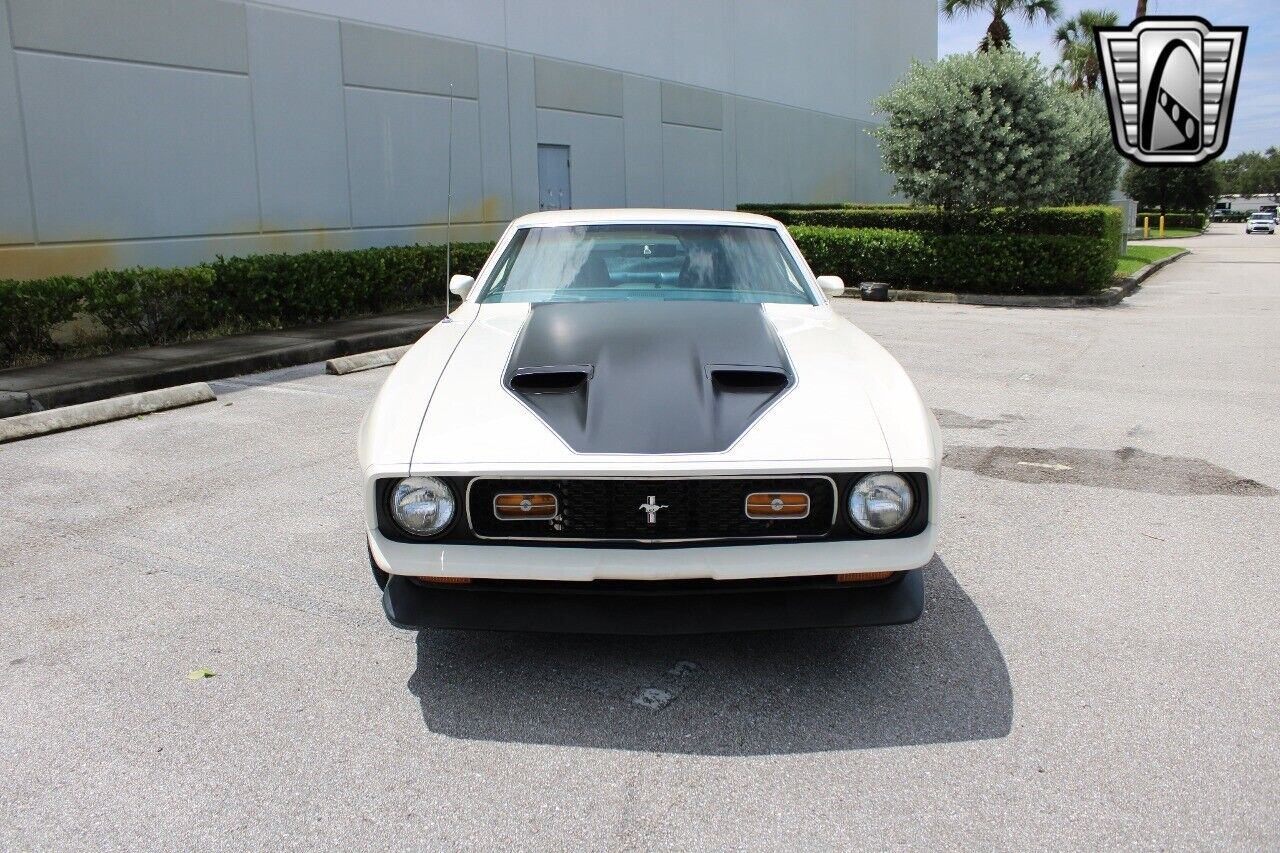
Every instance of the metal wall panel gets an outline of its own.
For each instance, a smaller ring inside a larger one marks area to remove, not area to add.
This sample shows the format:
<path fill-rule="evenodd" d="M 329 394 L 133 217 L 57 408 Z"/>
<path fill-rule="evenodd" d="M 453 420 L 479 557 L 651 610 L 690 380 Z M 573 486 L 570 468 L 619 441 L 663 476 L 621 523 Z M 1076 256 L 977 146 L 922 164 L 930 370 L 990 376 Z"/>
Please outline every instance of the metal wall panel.
<path fill-rule="evenodd" d="M 791 122 L 792 200 L 798 202 L 846 201 L 852 198 L 854 170 L 854 134 L 851 120 L 814 112 L 795 110 Z"/>
<path fill-rule="evenodd" d="M 539 108 L 537 112 L 538 143 L 569 145 L 571 152 L 571 176 L 573 205 L 578 208 L 603 208 L 622 207 L 626 205 L 623 123 L 619 118 Z"/>
<path fill-rule="evenodd" d="M 664 81 L 661 85 L 662 109 L 662 122 L 719 130 L 723 127 L 723 98 L 721 93 L 709 90 L 691 87 Z"/>
<path fill-rule="evenodd" d="M 643 0 L 591 0 L 505 0 L 505 45 L 510 49 L 723 91 L 732 91 L 733 67 L 731 63 L 733 34 L 730 24 L 743 0 Z M 765 51 L 751 58 L 758 63 L 761 56 L 778 57 L 777 52 Z M 788 3 L 776 3 L 803 19 Z M 878 2 L 898 2 L 902 0 L 874 0 Z M 835 0 L 843 5 L 853 0 Z"/>
<path fill-rule="evenodd" d="M 871 65 L 885 61 L 890 48 L 888 41 L 864 46 L 860 54 L 849 45 L 872 8 L 917 3 L 933 4 L 933 0 L 859 0 L 855 2 L 777 2 L 773 0 L 734 0 L 733 16 L 726 22 L 732 34 L 730 53 L 726 60 L 734 71 L 730 92 L 759 99 L 846 116 L 863 115 L 868 107 L 853 97 L 854 82 Z"/>
<path fill-rule="evenodd" d="M 884 170 L 877 142 L 867 131 L 875 125 L 856 121 L 854 135 L 855 174 L 852 198 L 861 201 L 886 201 L 894 199 L 892 192 L 894 176 Z"/>
<path fill-rule="evenodd" d="M 662 134 L 661 95 L 658 81 L 633 75 L 624 75 L 624 130 L 626 177 L 626 204 L 631 207 L 663 207 L 663 185 L 654 177 L 662 174 Z"/>
<path fill-rule="evenodd" d="M 663 137 L 662 151 L 664 206 L 678 208 L 702 208 L 717 209 L 723 206 L 722 131 L 664 123 L 662 130 Z"/>
<path fill-rule="evenodd" d="M 454 39 L 498 46 L 506 44 L 508 27 L 506 8 L 508 0 L 270 0 L 271 5 L 290 8 L 355 21 L 419 32 L 430 33 Z"/>
<path fill-rule="evenodd" d="M 789 161 L 790 131 L 788 124 L 791 111 L 776 105 L 739 97 L 736 101 L 737 187 L 737 199 L 739 203 L 767 203 L 791 200 L 791 165 Z"/>
<path fill-rule="evenodd" d="M 621 117 L 623 113 L 623 86 L 621 73 L 538 57 L 535 60 L 536 102 L 539 107 Z"/>
<path fill-rule="evenodd" d="M 340 250 L 398 245 L 444 243 L 446 227 L 443 223 L 387 228 L 371 228 L 262 233 L 253 232 L 177 239 L 143 239 L 123 241 L 44 244 L 33 246 L 0 246 L 0 276 L 22 280 L 58 274 L 82 275 L 106 268 L 117 269 L 136 266 L 185 266 L 211 261 L 217 256 L 240 256 L 263 253 L 301 252 L 319 249 Z M 455 223 L 450 231 L 454 242 L 495 240 L 503 230 L 504 224 Z"/>
<path fill-rule="evenodd" d="M 726 94 L 722 96 L 723 102 L 722 114 L 724 125 L 721 132 L 722 142 L 722 183 L 725 209 L 734 209 L 739 202 L 738 189 L 738 156 L 736 132 L 736 96 Z"/>
<path fill-rule="evenodd" d="M 580 207 L 690 204 L 733 207 L 739 201 L 883 200 L 890 192 L 874 140 L 866 135 L 869 102 L 903 74 L 911 57 L 934 58 L 937 26 L 933 0 L 825 0 L 802 15 L 768 0 L 654 0 L 645 4 L 606 0 L 584 5 L 576 0 L 279 0 L 0 0 L 0 277 L 73 268 L 206 257 L 201 252 L 290 249 L 432 239 L 443 231 L 448 83 L 455 93 L 455 219 L 495 222 L 538 209 L 537 143 L 571 146 L 573 203 Z M 495 227 L 462 225 L 458 233 L 491 233 Z"/>
<path fill-rule="evenodd" d="M 240 73 L 247 73 L 245 5 L 214 0 L 10 0 L 14 47 L 63 53 Z"/>
<path fill-rule="evenodd" d="M 361 227 L 379 227 L 446 222 L 449 99 L 445 97 L 354 88 L 346 88 L 346 103 L 353 225 Z M 479 220 L 482 207 L 482 189 L 479 148 L 479 115 L 475 101 L 453 98 L 453 220 L 459 222 Z"/>
<path fill-rule="evenodd" d="M 538 211 L 538 174 L 537 157 L 538 127 L 535 88 L 534 58 L 528 55 L 507 51 L 507 64 L 508 106 L 510 125 L 513 216 Z"/>
<path fill-rule="evenodd" d="M 886 82 L 900 78 L 912 56 L 931 62 L 937 55 L 937 0 L 807 0 L 798 4 L 768 0 L 592 0 L 364 0 L 271 0 L 272 4 L 493 45 L 515 51 L 651 77 L 755 99 L 769 100 L 837 115 L 869 120 L 869 99 L 882 93 Z"/>
<path fill-rule="evenodd" d="M 912 59 L 932 62 L 937 55 L 938 12 L 935 4 L 912 0 L 909 2 L 877 2 L 860 4 L 856 26 L 852 29 L 847 49 L 850 55 L 857 58 L 856 72 L 847 80 L 849 99 L 860 108 L 840 113 L 863 121 L 876 121 L 870 102 L 885 93 L 907 73 Z"/>
<path fill-rule="evenodd" d="M 0 244 L 27 243 L 35 239 L 33 224 L 25 145 L 23 135 L 14 54 L 10 46 L 7 12 L 4 0 L 0 0 Z M 0 268 L 0 278 L 6 277 Z"/>
<path fill-rule="evenodd" d="M 449 95 L 451 82 L 453 97 L 478 98 L 477 45 L 397 30 L 369 26 L 343 21 L 341 25 L 341 44 L 344 79 L 347 84 L 425 94 Z"/>
<path fill-rule="evenodd" d="M 248 78 L 241 76 L 22 52 L 18 58 L 35 201 L 37 231 L 42 241 L 174 236 L 258 230 L 260 226 Z"/>
<path fill-rule="evenodd" d="M 479 110 L 481 158 L 484 217 L 485 221 L 502 221 L 511 218 L 512 203 L 511 139 L 508 106 L 507 63 L 505 51 L 481 46 L 478 50 L 479 70 Z"/>
<path fill-rule="evenodd" d="M 263 226 L 266 231 L 350 226 L 350 201 L 347 174 L 347 155 L 338 23 L 328 19 L 252 6 L 247 10 L 255 136 Z"/>

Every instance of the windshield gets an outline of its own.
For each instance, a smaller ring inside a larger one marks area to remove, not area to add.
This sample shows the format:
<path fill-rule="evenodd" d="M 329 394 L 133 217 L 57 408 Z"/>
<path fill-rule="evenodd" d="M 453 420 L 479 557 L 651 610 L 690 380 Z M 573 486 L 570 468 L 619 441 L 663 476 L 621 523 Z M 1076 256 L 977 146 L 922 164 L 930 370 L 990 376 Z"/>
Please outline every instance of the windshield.
<path fill-rule="evenodd" d="M 653 301 L 679 300 L 815 304 L 794 259 L 776 231 L 764 227 L 678 224 L 529 227 L 518 232 L 502 255 L 478 302 Z"/>

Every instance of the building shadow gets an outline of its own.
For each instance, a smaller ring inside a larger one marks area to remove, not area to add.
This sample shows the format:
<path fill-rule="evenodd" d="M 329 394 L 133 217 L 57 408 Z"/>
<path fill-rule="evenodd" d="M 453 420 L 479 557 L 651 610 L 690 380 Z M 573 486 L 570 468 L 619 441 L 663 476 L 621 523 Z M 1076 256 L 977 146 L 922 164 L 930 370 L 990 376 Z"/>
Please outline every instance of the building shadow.
<path fill-rule="evenodd" d="M 925 567 L 926 608 L 919 622 L 903 626 L 648 638 L 631 637 L 419 631 L 416 669 L 407 684 L 419 701 L 428 730 L 461 739 L 708 755 L 766 755 L 966 741 L 1005 737 L 1012 726 L 1012 686 L 1001 651 L 978 610 L 939 557 Z"/>

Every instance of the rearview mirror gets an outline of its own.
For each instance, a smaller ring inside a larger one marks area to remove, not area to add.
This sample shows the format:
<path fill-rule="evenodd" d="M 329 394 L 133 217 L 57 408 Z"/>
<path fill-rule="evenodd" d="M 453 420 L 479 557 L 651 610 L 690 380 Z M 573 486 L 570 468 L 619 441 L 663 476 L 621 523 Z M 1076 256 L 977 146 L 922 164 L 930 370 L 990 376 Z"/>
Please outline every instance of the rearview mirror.
<path fill-rule="evenodd" d="M 816 281 L 823 293 L 829 296 L 838 296 L 844 293 L 845 287 L 842 279 L 839 276 L 827 275 L 817 277 Z"/>
<path fill-rule="evenodd" d="M 465 298 L 474 285 L 475 281 L 474 277 L 458 274 L 452 276 L 449 282 L 448 287 L 451 293 L 461 298 Z"/>

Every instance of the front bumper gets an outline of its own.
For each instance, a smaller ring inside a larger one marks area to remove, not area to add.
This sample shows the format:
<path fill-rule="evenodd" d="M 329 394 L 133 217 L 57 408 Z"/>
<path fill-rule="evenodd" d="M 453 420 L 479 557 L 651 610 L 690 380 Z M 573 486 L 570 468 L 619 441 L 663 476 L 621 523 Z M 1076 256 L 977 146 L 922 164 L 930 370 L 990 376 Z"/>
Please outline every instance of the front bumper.
<path fill-rule="evenodd" d="M 643 635 L 668 635 L 760 630 L 900 624 L 915 621 L 923 610 L 923 569 L 913 569 L 882 585 L 850 586 L 823 582 L 691 583 L 538 583 L 493 581 L 469 586 L 422 585 L 405 576 L 391 576 L 383 592 L 383 607 L 388 619 L 398 627 Z"/>
<path fill-rule="evenodd" d="M 660 548 L 537 546 L 505 544 L 461 544 L 392 541 L 376 530 L 369 531 L 368 540 L 373 562 L 390 575 L 467 577 L 514 581 L 519 580 L 586 582 L 604 580 L 655 581 L 710 579 L 725 581 L 883 571 L 905 571 L 925 565 L 933 556 L 936 544 L 935 524 L 930 523 L 921 534 L 907 537 L 863 540 L 823 540 Z"/>

